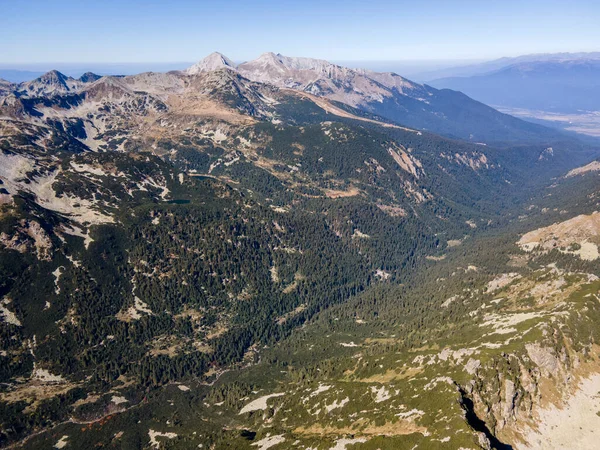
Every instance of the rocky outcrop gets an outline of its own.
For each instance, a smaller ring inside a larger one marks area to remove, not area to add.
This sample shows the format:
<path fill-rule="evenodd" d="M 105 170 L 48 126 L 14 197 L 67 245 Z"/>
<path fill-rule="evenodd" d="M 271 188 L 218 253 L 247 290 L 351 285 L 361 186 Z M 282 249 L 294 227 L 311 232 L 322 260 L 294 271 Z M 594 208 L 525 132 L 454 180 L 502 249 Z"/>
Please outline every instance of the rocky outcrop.
<path fill-rule="evenodd" d="M 0 244 L 9 249 L 24 253 L 30 251 L 34 251 L 38 259 L 48 261 L 51 259 L 53 245 L 49 236 L 39 223 L 34 220 L 30 220 L 22 219 L 14 234 L 10 235 L 4 232 L 0 233 Z"/>
<path fill-rule="evenodd" d="M 555 354 L 553 349 L 544 347 L 536 343 L 532 344 L 527 344 L 526 347 L 527 353 L 534 364 L 538 366 L 544 376 L 557 376 L 560 368 L 560 360 Z"/>
<path fill-rule="evenodd" d="M 556 340 L 552 342 L 538 342 L 526 344 L 524 353 L 502 354 L 483 366 L 476 366 L 470 360 L 468 372 L 474 374 L 474 378 L 464 387 L 465 394 L 472 400 L 474 413 L 484 422 L 493 435 L 512 440 L 518 439 L 522 430 L 535 423 L 537 411 L 550 402 L 560 401 L 572 393 L 573 381 L 578 377 L 577 370 L 580 364 L 581 354 L 567 352 L 567 345 Z"/>

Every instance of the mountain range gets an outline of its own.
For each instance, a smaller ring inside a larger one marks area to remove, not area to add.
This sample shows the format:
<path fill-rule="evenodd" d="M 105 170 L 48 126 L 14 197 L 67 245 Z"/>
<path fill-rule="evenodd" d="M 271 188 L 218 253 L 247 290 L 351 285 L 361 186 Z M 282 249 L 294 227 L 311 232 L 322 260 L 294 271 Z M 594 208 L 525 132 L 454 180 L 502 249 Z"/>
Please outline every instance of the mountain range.
<path fill-rule="evenodd" d="M 414 83 L 396 74 L 350 69 L 320 60 L 268 54 L 239 65 L 216 52 L 183 71 L 100 77 L 90 72 L 75 80 L 55 70 L 24 83 L 0 82 L 0 446 L 7 448 L 120 448 L 359 449 L 412 448 L 470 449 L 547 448 L 565 442 L 584 448 L 596 440 L 600 362 L 597 355 L 600 281 L 599 146 L 594 142 L 507 116 L 460 93 Z"/>
<path fill-rule="evenodd" d="M 558 63 L 577 60 L 596 60 L 600 58 L 600 52 L 582 52 L 574 53 L 565 52 L 561 53 L 548 53 L 528 54 L 515 57 L 504 57 L 488 61 L 473 64 L 457 65 L 456 66 L 419 74 L 419 79 L 429 82 L 443 78 L 466 77 L 481 75 L 499 70 L 513 65 L 542 62 L 553 63 Z"/>
<path fill-rule="evenodd" d="M 433 86 L 458 90 L 482 102 L 499 107 L 521 108 L 559 113 L 579 113 L 598 110 L 600 99 L 600 55 L 596 53 L 578 54 L 534 55 L 517 58 L 503 59 L 474 67 L 459 69 L 455 72 L 462 75 L 435 79 L 430 81 Z"/>
<path fill-rule="evenodd" d="M 170 72 L 162 78 L 185 80 L 185 74 L 192 75 L 214 71 L 218 69 L 228 70 L 240 75 L 243 79 L 326 98 L 416 129 L 477 142 L 490 143 L 514 142 L 517 138 L 521 142 L 545 139 L 558 139 L 560 135 L 553 131 L 501 113 L 481 103 L 472 100 L 461 93 L 444 89 L 440 90 L 413 82 L 393 73 L 379 73 L 366 70 L 350 69 L 323 61 L 307 58 L 293 58 L 266 52 L 256 60 L 236 65 L 223 55 L 215 53 L 182 72 Z M 60 84 L 63 91 L 72 90 L 77 86 L 75 81 L 56 72 L 52 72 L 30 82 L 13 85 L 16 95 L 30 95 L 35 88 L 40 93 Z M 52 82 L 48 79 L 61 77 L 61 81 Z M 84 85 L 77 85 L 80 90 Z"/>

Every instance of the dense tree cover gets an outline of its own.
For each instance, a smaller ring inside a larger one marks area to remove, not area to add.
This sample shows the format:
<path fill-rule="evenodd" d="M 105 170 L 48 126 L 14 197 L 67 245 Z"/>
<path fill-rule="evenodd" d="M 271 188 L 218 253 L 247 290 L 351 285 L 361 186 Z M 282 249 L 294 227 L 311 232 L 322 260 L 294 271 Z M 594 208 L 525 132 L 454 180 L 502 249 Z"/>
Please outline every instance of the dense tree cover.
<path fill-rule="evenodd" d="M 202 194 L 190 203 L 141 204 L 122 216 L 123 224 L 93 227 L 89 247 L 85 250 L 79 237 L 64 235 L 65 243 L 53 237 L 57 250 L 52 261 L 38 261 L 34 254 L 2 249 L 3 292 L 12 298 L 11 307 L 24 326 L 4 325 L 1 346 L 12 354 L 2 372 L 4 381 L 31 373 L 33 362 L 72 381 L 87 381 L 92 386 L 110 385 L 122 376 L 135 380 L 138 386 L 159 386 L 179 379 L 202 377 L 211 365 L 221 367 L 241 361 L 250 346 L 270 344 L 282 338 L 318 312 L 354 296 L 376 281 L 375 271 L 382 268 L 399 280 L 414 266 L 417 256 L 434 250 L 439 241 L 420 220 L 400 217 L 392 218 L 362 199 L 311 200 L 303 207 L 280 213 L 244 197 L 239 193 L 211 180 L 190 180 Z M 125 322 L 118 316 L 136 305 L 135 298 L 141 299 L 151 313 L 142 312 L 139 318 Z M 157 353 L 155 343 L 165 338 L 175 346 L 173 352 Z M 33 208 L 20 213 L 40 221 Z M 60 267 L 62 271 L 58 282 L 52 273 Z M 355 238 L 355 229 L 371 237 Z M 59 420 L 61 413 L 57 410 L 52 420 Z M 10 231 L 10 219 L 2 224 Z M 53 225 L 47 222 L 48 233 Z M 38 422 L 26 422 L 38 427 Z"/>

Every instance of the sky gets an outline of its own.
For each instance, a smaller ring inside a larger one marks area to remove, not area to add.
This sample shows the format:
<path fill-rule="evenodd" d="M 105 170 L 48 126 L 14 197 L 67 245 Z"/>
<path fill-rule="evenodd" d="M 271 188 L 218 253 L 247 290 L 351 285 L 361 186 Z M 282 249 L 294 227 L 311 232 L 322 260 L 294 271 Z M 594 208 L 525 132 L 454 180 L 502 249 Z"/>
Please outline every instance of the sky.
<path fill-rule="evenodd" d="M 337 61 L 399 61 L 482 60 L 533 53 L 600 50 L 600 1 L 596 0 L 461 0 L 374 0 L 368 1 L 286 0 L 196 0 L 120 0 L 60 0 L 0 0 L 0 65 L 17 67 L 43 63 L 166 63 L 196 61 L 216 50 L 238 62 L 253 59 L 265 51 L 272 51 L 292 56 L 307 56 Z"/>

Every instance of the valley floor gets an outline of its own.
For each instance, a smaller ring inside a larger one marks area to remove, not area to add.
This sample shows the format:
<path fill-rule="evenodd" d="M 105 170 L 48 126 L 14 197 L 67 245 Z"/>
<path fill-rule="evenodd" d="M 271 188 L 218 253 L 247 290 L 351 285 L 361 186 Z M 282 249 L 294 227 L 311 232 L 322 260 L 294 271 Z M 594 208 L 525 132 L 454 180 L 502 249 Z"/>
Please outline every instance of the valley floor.
<path fill-rule="evenodd" d="M 538 122 L 540 121 L 549 126 L 558 127 L 565 130 L 596 137 L 600 137 L 600 111 L 583 111 L 579 113 L 560 113 L 545 111 L 524 109 L 520 108 L 497 107 L 498 110 L 507 114 L 527 120 L 534 119 Z"/>

